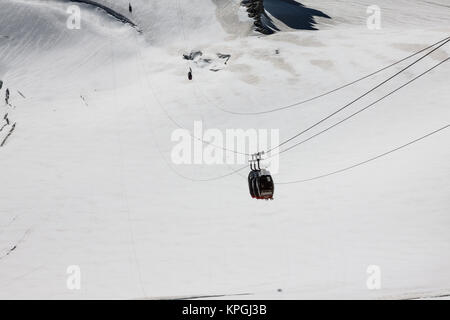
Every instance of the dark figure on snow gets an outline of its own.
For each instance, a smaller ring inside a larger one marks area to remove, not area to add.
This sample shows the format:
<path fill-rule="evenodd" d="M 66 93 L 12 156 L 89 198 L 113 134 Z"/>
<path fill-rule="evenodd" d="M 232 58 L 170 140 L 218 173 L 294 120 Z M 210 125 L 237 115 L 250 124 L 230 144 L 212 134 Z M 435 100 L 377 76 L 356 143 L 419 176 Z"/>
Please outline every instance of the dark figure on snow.
<path fill-rule="evenodd" d="M 133 10 L 132 7 L 131 3 L 129 3 L 129 11 L 131 14 Z"/>
<path fill-rule="evenodd" d="M 194 79 L 193 78 L 192 73 L 192 69 L 190 68 L 189 67 L 188 78 L 190 80 Z"/>
<path fill-rule="evenodd" d="M 5 114 L 4 119 L 6 122 L 8 126 L 10 123 L 8 116 L 8 114 Z"/>
<path fill-rule="evenodd" d="M 0 90 L 1 90 L 3 85 L 3 81 L 1 79 L 0 81 Z"/>
<path fill-rule="evenodd" d="M 9 104 L 9 99 L 10 93 L 8 87 L 6 90 L 5 96 L 5 100 L 6 104 Z"/>

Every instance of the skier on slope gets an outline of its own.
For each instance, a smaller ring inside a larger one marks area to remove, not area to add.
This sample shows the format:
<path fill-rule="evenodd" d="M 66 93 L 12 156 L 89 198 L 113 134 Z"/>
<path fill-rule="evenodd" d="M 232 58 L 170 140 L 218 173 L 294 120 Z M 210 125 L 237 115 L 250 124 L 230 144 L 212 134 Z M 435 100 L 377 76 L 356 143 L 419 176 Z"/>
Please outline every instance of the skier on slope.
<path fill-rule="evenodd" d="M 131 14 L 133 10 L 132 7 L 131 3 L 129 3 L 129 11 Z"/>
<path fill-rule="evenodd" d="M 190 68 L 189 67 L 188 78 L 190 80 L 194 79 L 193 78 L 192 73 L 192 69 Z"/>

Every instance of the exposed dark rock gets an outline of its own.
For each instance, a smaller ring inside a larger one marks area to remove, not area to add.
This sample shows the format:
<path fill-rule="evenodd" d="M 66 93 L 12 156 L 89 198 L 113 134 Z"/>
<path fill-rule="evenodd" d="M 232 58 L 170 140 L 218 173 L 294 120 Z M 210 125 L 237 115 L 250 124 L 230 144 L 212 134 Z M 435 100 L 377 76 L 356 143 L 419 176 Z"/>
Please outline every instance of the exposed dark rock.
<path fill-rule="evenodd" d="M 315 30 L 315 17 L 331 18 L 321 11 L 305 7 L 303 4 L 293 0 L 242 0 L 241 5 L 247 8 L 248 16 L 254 20 L 255 31 L 265 34 L 273 34 L 274 32 L 281 31 L 276 26 L 268 14 L 268 13 L 288 26 L 294 29 Z"/>

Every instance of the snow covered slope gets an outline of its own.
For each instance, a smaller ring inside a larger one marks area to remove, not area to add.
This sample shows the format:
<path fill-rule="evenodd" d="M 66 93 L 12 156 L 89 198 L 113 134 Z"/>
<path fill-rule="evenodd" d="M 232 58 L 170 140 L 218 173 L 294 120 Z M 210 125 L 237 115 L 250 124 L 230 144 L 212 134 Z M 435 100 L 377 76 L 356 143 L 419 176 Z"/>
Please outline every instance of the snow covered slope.
<path fill-rule="evenodd" d="M 141 33 L 91 5 L 81 3 L 81 30 L 66 29 L 67 9 L 74 2 L 51 0 L 3 0 L 0 4 L 0 78 L 4 83 L 0 93 L 0 121 L 7 114 L 10 123 L 0 133 L 2 141 L 15 122 L 17 126 L 0 151 L 0 298 L 149 298 L 244 294 L 243 298 L 420 298 L 450 294 L 450 168 L 449 129 L 388 156 L 346 172 L 310 182 L 276 186 L 274 202 L 255 202 L 248 194 L 245 170 L 218 180 L 198 181 L 228 174 L 241 165 L 177 165 L 171 162 L 172 132 L 180 127 L 192 129 L 195 121 L 203 121 L 204 129 L 280 129 L 280 140 L 287 139 L 351 101 L 408 65 L 412 59 L 326 97 L 297 107 L 255 116 L 235 114 L 257 112 L 294 103 L 333 89 L 401 59 L 450 35 L 447 1 L 377 1 L 381 9 L 381 30 L 369 30 L 366 25 L 368 1 L 302 1 L 303 6 L 328 14 L 332 19 L 317 18 L 318 31 L 292 30 L 284 25 L 281 32 L 266 37 L 251 31 L 252 22 L 237 1 L 201 0 L 133 1 L 133 14 L 128 13 L 128 0 L 96 0 L 135 22 Z M 306 179 L 353 165 L 422 136 L 450 123 L 449 61 L 358 116 L 281 156 L 276 182 Z M 363 107 L 449 57 L 449 43 L 310 133 L 306 138 Z M 367 290 L 367 267 L 373 265 L 381 267 L 381 290 Z M 67 289 L 67 267 L 74 265 L 81 267 L 81 290 Z M 184 60 L 183 55 L 202 50 L 202 63 Z M 186 80 L 187 68 L 192 67 L 195 81 Z M 10 106 L 3 102 L 7 87 L 10 91 Z M 217 54 L 231 55 L 226 64 Z M 280 27 L 284 22 L 272 16 Z"/>

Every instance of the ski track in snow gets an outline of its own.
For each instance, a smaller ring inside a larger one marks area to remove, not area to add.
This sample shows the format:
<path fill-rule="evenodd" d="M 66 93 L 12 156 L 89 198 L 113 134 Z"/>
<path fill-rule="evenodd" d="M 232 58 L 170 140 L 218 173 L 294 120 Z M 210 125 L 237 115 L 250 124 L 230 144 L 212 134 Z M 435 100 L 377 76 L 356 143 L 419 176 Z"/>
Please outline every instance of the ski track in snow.
<path fill-rule="evenodd" d="M 138 26 L 128 18 L 125 16 L 115 11 L 109 7 L 101 4 L 95 1 L 87 0 L 66 0 L 68 1 L 76 3 L 81 3 L 90 5 L 103 10 L 114 18 L 126 24 L 128 24 L 135 28 L 139 27 Z"/>

